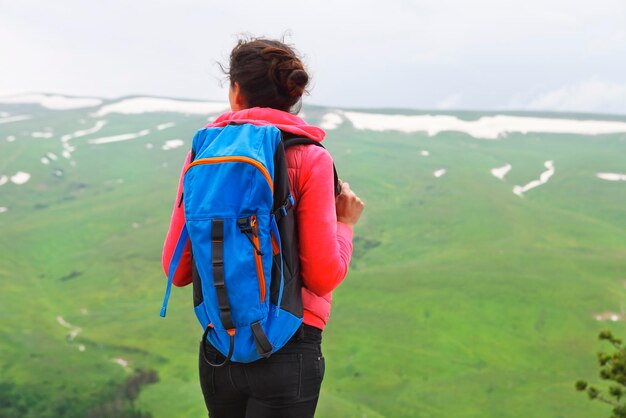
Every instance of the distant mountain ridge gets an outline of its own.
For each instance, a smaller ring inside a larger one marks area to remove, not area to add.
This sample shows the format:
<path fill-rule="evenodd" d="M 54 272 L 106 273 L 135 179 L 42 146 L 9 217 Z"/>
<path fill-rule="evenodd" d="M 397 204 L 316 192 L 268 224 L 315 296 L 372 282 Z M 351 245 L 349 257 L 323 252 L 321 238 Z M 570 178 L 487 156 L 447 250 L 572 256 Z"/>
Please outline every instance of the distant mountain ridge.
<path fill-rule="evenodd" d="M 333 130 L 348 120 L 356 130 L 415 132 L 425 132 L 430 136 L 447 131 L 463 132 L 475 138 L 490 139 L 499 139 L 511 133 L 529 133 L 536 132 L 565 134 L 594 135 L 626 132 L 626 116 L 620 119 L 613 116 L 606 120 L 602 118 L 589 119 L 590 115 L 586 118 L 567 117 L 568 114 L 542 114 L 538 116 L 511 113 L 507 114 L 478 115 L 473 119 L 462 118 L 457 112 L 451 111 L 440 113 L 414 111 L 408 114 L 381 113 L 363 110 L 358 111 L 326 108 L 326 113 L 317 121 L 325 130 Z M 99 106 L 97 110 L 90 112 L 90 117 L 102 117 L 112 114 L 177 113 L 188 115 L 215 115 L 229 110 L 228 102 L 183 100 L 159 97 L 133 96 L 112 100 L 105 102 L 101 99 L 39 94 L 30 94 L 0 99 L 0 105 L 36 104 L 49 109 L 58 110 L 74 110 L 82 108 L 92 109 Z M 7 123 L 31 117 L 27 115 L 8 115 L 0 119 L 0 123 Z M 325 109 L 320 107 L 310 107 L 318 110 Z"/>

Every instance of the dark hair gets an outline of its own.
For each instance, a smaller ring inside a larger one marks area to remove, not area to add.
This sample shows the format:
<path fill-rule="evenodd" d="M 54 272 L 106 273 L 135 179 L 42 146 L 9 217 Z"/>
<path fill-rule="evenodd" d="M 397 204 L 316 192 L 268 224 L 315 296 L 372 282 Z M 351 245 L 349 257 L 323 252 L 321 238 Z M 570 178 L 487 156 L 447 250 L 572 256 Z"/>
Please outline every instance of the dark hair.
<path fill-rule="evenodd" d="M 306 87 L 309 81 L 309 77 L 301 60 L 293 49 L 285 43 L 275 40 L 252 38 L 248 39 L 240 39 L 231 52 L 228 70 L 221 68 L 229 77 L 231 85 L 237 82 L 245 99 L 247 107 L 267 107 L 295 113 L 299 111 L 302 95 L 307 92 Z"/>

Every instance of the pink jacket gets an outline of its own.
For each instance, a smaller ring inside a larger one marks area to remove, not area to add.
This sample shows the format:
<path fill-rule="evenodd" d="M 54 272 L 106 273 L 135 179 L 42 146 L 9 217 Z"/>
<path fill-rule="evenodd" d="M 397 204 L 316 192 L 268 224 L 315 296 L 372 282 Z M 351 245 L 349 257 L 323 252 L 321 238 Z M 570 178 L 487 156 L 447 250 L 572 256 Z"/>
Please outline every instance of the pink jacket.
<path fill-rule="evenodd" d="M 352 229 L 337 220 L 334 197 L 334 183 L 332 159 L 330 155 L 325 149 L 315 146 L 297 145 L 287 149 L 286 153 L 290 186 L 296 203 L 294 207 L 298 229 L 301 270 L 304 286 L 302 290 L 304 309 L 304 323 L 323 329 L 330 316 L 332 292 L 346 276 L 352 252 Z M 234 112 L 226 112 L 206 127 L 221 127 L 231 122 L 250 123 L 257 125 L 273 125 L 284 131 L 322 142 L 325 135 L 324 131 L 316 127 L 308 125 L 298 117 L 282 111 L 266 108 L 252 108 Z M 182 173 L 170 225 L 164 245 L 162 261 L 166 274 L 181 230 L 184 224 L 184 205 L 178 206 L 182 193 Z M 187 246 L 173 281 L 175 286 L 184 286 L 191 283 L 191 254 Z M 183 170 L 190 161 L 191 154 L 188 154 Z"/>

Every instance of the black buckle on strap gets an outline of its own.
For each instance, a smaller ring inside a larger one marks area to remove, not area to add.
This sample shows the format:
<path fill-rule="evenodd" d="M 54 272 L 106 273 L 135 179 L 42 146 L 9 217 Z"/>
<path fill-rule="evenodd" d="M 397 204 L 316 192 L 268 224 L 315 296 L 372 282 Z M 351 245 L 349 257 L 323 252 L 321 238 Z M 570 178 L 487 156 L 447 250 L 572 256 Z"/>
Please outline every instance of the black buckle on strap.
<path fill-rule="evenodd" d="M 272 213 L 275 217 L 277 221 L 287 216 L 287 212 L 293 208 L 295 202 L 294 202 L 293 198 L 290 194 L 281 205 L 272 212 Z"/>
<path fill-rule="evenodd" d="M 266 335 L 262 327 L 259 322 L 254 322 L 256 323 L 251 324 L 251 330 L 253 334 L 255 342 L 256 348 L 257 353 L 264 358 L 268 358 L 272 353 L 273 348 Z"/>

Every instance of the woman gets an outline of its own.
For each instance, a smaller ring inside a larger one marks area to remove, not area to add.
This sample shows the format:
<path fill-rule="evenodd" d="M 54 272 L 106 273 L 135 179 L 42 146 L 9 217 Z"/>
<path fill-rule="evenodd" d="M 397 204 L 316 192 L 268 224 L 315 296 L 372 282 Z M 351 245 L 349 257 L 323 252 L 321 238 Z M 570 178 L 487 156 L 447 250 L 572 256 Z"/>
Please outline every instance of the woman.
<path fill-rule="evenodd" d="M 347 275 L 352 249 L 352 230 L 364 208 L 363 202 L 352 192 L 348 183 L 341 183 L 341 192 L 335 197 L 332 159 L 324 148 L 310 145 L 296 145 L 286 149 L 286 155 L 290 188 L 296 202 L 294 208 L 298 233 L 299 255 L 303 283 L 302 294 L 304 309 L 303 325 L 287 344 L 268 358 L 249 363 L 229 363 L 222 367 L 214 367 L 207 362 L 201 352 L 199 364 L 200 382 L 210 418 L 262 417 L 313 417 L 324 373 L 324 360 L 321 350 L 322 333 L 330 314 L 331 293 Z M 322 141 L 325 134 L 323 130 L 309 125 L 290 112 L 298 108 L 309 81 L 309 77 L 300 59 L 290 47 L 279 41 L 263 39 L 240 40 L 232 51 L 227 72 L 230 81 L 229 98 L 231 110 L 217 118 L 212 124 L 218 125 L 231 122 L 245 122 L 268 123 L 276 126 L 286 133 Z M 181 181 L 163 254 L 163 262 L 166 272 L 176 244 L 175 239 L 185 221 L 181 202 L 182 185 Z M 177 287 L 191 283 L 191 258 L 188 251 L 183 257 L 173 282 Z M 206 340 L 201 343 L 215 365 L 225 358 Z M 190 154 L 185 162 L 185 167 L 190 161 Z"/>

